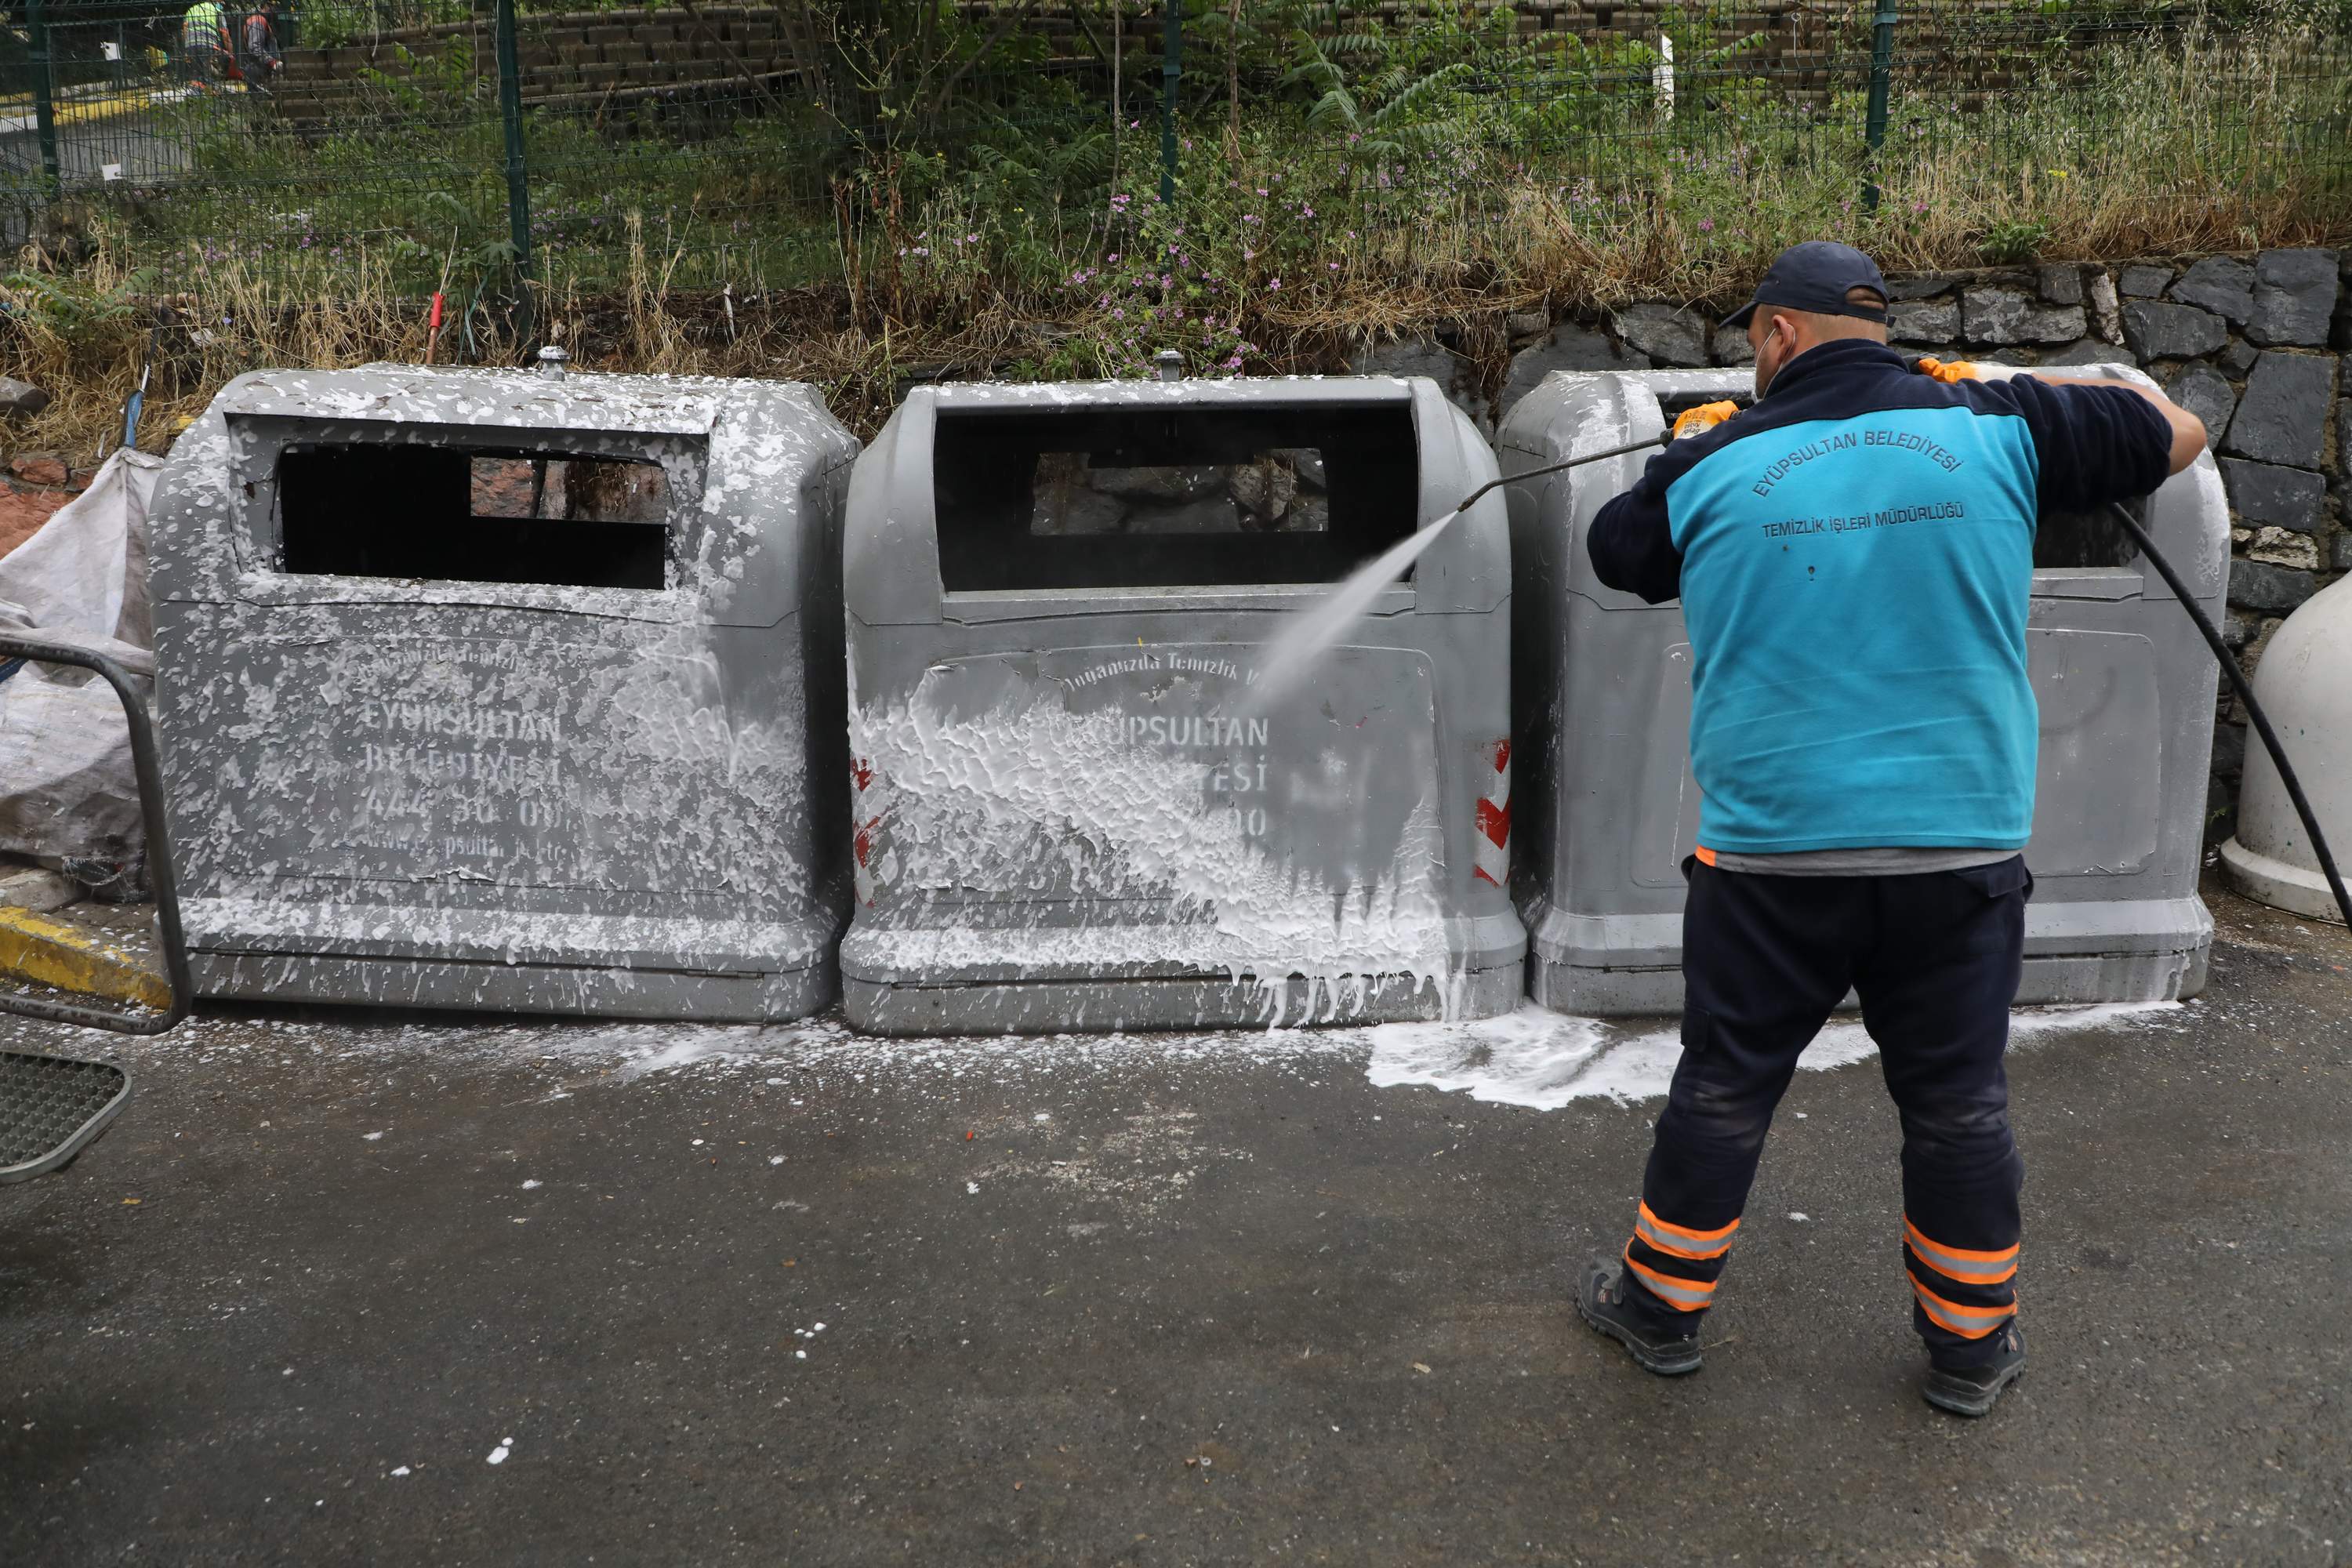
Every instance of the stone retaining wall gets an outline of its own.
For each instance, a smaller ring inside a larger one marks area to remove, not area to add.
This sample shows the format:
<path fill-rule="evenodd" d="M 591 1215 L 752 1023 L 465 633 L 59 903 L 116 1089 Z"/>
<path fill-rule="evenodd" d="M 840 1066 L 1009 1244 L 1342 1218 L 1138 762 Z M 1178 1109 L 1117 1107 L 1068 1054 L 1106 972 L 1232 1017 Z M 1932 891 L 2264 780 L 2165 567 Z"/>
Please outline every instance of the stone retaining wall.
<path fill-rule="evenodd" d="M 2283 248 L 2261 253 L 1891 277 L 1891 335 L 1905 353 L 2051 367 L 2116 362 L 2137 363 L 2204 421 L 2232 510 L 2233 543 L 2225 636 L 2251 670 L 2283 617 L 2352 564 L 2352 396 L 2346 396 L 2338 353 L 2352 347 L 2352 272 L 2335 250 Z M 1507 318 L 1512 353 L 1499 380 L 1441 337 L 1392 342 L 1354 356 L 1350 369 L 1434 376 L 1485 430 L 1552 371 L 1739 364 L 1751 358 L 1744 333 L 1717 331 L 1712 314 L 1666 302 L 1641 302 L 1596 318 L 1560 318 L 1536 311 Z M 2224 688 L 2217 718 L 2209 834 L 2227 836 L 2247 742 L 2244 713 Z"/>

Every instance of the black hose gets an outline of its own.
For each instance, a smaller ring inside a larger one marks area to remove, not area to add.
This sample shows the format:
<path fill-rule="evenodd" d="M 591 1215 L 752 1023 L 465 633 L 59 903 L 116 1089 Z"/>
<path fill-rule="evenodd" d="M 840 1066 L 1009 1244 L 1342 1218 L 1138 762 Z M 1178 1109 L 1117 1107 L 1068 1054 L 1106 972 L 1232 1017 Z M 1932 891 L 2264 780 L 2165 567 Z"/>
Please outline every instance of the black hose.
<path fill-rule="evenodd" d="M 2348 927 L 2352 925 L 2352 902 L 2313 810 L 2269 719 L 2255 696 L 2249 680 L 2223 641 L 2222 637 L 2137 520 L 2122 504 L 2111 503 L 2114 512 L 2200 629 L 2247 710 L 2250 721 L 2273 761 L 2290 800 L 2297 813 L 2339 911 Z"/>

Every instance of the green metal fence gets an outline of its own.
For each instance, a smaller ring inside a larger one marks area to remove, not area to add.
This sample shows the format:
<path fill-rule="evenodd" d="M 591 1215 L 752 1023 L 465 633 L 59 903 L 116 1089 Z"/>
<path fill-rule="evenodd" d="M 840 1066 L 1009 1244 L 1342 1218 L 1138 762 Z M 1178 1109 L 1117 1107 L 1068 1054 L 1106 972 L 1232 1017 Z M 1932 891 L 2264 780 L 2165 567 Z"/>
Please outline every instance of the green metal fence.
<path fill-rule="evenodd" d="M 205 3 L 191 9 L 31 0 L 0 37 L 0 239 L 67 267 L 100 249 L 164 289 L 224 264 L 285 277 L 364 273 L 402 290 L 541 285 L 594 289 L 650 271 L 674 286 L 787 288 L 881 264 L 1042 245 L 1162 199 L 1177 209 L 1281 174 L 1295 213 L 1319 197 L 1363 226 L 1528 222 L 1532 192 L 1568 225 L 1683 203 L 1693 237 L 1794 186 L 1899 216 L 1979 184 L 2110 178 L 2119 157 L 2186 201 L 2277 185 L 2294 202 L 2331 201 L 2352 179 L 2352 28 L 2342 7 L 2075 4 L 2071 0 L 1533 0 L 1446 6 L 1217 0 L 853 0 L 556 8 L 486 0 L 296 0 L 280 10 Z"/>

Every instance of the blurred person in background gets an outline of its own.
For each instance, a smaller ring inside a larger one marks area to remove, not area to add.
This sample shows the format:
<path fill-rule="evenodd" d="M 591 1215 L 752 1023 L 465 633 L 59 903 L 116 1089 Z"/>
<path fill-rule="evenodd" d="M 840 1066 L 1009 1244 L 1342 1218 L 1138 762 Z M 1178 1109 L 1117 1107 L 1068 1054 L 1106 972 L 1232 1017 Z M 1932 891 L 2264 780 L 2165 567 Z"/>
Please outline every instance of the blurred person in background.
<path fill-rule="evenodd" d="M 199 0 L 184 15 L 180 35 L 181 66 L 192 86 L 203 91 L 217 91 L 237 75 L 228 15 L 217 0 Z"/>
<path fill-rule="evenodd" d="M 275 5 L 266 4 L 254 7 L 245 17 L 242 32 L 242 73 L 249 89 L 266 91 L 274 87 L 284 61 L 277 33 L 277 13 Z"/>

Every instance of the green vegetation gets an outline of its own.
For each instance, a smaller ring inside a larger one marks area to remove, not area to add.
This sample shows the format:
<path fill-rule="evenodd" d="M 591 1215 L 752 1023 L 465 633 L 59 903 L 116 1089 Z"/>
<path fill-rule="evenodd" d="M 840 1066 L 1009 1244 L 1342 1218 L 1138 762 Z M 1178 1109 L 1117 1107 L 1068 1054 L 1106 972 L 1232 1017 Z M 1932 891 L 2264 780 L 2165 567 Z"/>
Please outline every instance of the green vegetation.
<path fill-rule="evenodd" d="M 1103 0 L 1081 0 L 1080 68 L 1052 60 L 1042 35 L 907 0 L 844 0 L 791 40 L 812 89 L 786 99 L 739 89 L 662 106 L 530 110 L 532 301 L 537 326 L 606 363 L 811 376 L 848 409 L 886 407 L 908 366 L 1034 374 L 1130 374 L 1171 346 L 1201 373 L 1330 366 L 1347 345 L 1388 331 L 1456 322 L 1474 358 L 1498 356 L 1501 310 L 1651 296 L 1728 300 L 1783 244 L 1818 236 L 1851 239 L 1898 268 L 2232 248 L 2352 237 L 2352 26 L 2335 7 L 2059 36 L 2046 9 L 1906 13 L 1917 53 L 1900 56 L 1887 139 L 1874 158 L 1863 141 L 1868 12 L 1856 12 L 1817 58 L 1769 59 L 1757 36 L 1695 10 L 1670 16 L 1661 38 L 1531 39 L 1494 11 L 1381 26 L 1289 0 L 1189 0 L 1176 202 L 1160 203 L 1159 57 L 1139 48 L 1134 0 L 1117 33 Z M 87 214 L 94 254 L 81 279 L 0 287 L 23 312 L 18 357 L 68 353 L 114 318 L 68 310 L 49 295 L 138 289 L 196 302 L 211 339 L 186 355 L 184 386 L 293 355 L 420 355 L 424 300 L 438 288 L 449 300 L 441 356 L 495 358 L 517 347 L 500 124 L 468 40 L 436 53 L 381 73 L 326 129 L 298 133 L 245 100 L 194 99 L 158 112 L 192 155 L 191 178 Z"/>
<path fill-rule="evenodd" d="M 1927 87 L 1907 64 L 1875 171 L 1863 144 L 1861 47 L 1801 95 L 1766 73 L 1756 33 L 1727 38 L 1701 15 L 1667 24 L 1676 57 L 1670 96 L 1653 42 L 1539 43 L 1509 29 L 1511 16 L 1335 31 L 1307 5 L 1257 5 L 1232 44 L 1242 101 L 1220 102 L 1224 7 L 1203 0 L 1190 58 L 1178 207 L 1202 254 L 1240 280 L 1382 266 L 1383 246 L 1404 237 L 1408 271 L 1432 283 L 1475 274 L 1545 282 L 1542 257 L 1563 247 L 1602 254 L 1623 285 L 1678 286 L 1735 269 L 1791 232 L 1843 232 L 1921 260 L 2016 260 L 2111 247 L 2249 243 L 2286 225 L 2334 229 L 2352 187 L 2352 68 L 2343 34 L 2286 17 L 2229 31 L 2117 33 L 2088 47 L 2056 49 L 2036 34 L 2005 51 L 1993 37 L 1973 79 L 2006 85 Z M 607 114 L 530 112 L 533 271 L 551 288 L 597 292 L 625 278 L 632 214 L 677 289 L 751 290 L 831 283 L 896 310 L 929 289 L 961 303 L 977 271 L 993 296 L 1039 306 L 1063 293 L 1057 281 L 1141 244 L 1158 205 L 1157 56 L 1126 55 L 1118 114 L 1092 74 L 1045 70 L 1041 37 L 989 33 L 942 10 L 936 37 L 895 47 L 835 37 L 826 48 L 832 100 L 733 100 Z M 425 293 L 453 268 L 468 284 L 509 263 L 500 125 L 465 38 L 371 80 L 371 97 L 320 133 L 286 130 L 243 100 L 195 100 L 171 111 L 199 179 L 154 195 L 109 236 L 117 249 L 185 284 L 229 258 L 260 273 L 320 285 L 362 252 L 387 264 L 397 289 Z M 1883 194 L 1874 214 L 1855 207 L 1873 173 Z"/>

